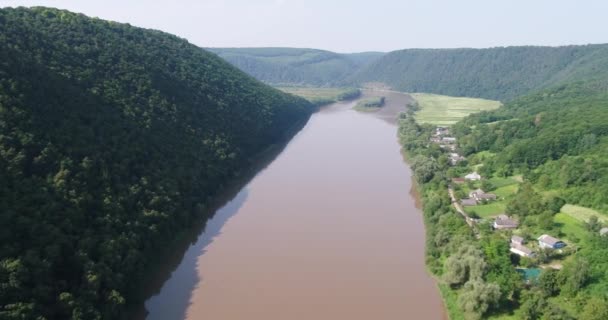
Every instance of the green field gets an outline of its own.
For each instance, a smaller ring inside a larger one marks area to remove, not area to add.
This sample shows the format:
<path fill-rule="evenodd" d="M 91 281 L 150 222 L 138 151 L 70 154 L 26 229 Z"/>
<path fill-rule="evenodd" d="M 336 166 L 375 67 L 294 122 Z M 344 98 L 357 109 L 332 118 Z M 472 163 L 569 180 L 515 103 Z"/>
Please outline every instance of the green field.
<path fill-rule="evenodd" d="M 588 232 L 583 225 L 583 223 L 577 219 L 567 214 L 563 213 L 557 213 L 554 218 L 554 222 L 559 225 L 561 233 L 565 236 L 565 238 L 571 242 L 575 239 L 583 239 L 588 233 Z"/>
<path fill-rule="evenodd" d="M 578 220 L 583 222 L 587 222 L 591 216 L 597 216 L 599 221 L 604 223 L 608 222 L 608 217 L 597 211 L 589 208 L 569 204 L 565 204 L 560 211 Z"/>
<path fill-rule="evenodd" d="M 415 93 L 411 94 L 418 102 L 421 108 L 415 115 L 416 120 L 420 123 L 428 123 L 438 125 L 450 125 L 471 114 L 487 110 L 492 110 L 497 108 L 502 104 L 498 101 L 475 98 L 455 97 L 431 94 L 419 93 Z"/>
<path fill-rule="evenodd" d="M 355 98 L 359 96 L 361 92 L 357 89 L 351 88 L 329 88 L 307 87 L 276 87 L 280 90 L 303 98 L 316 105 L 323 105 L 333 103 L 342 100 L 346 100 Z"/>
<path fill-rule="evenodd" d="M 505 213 L 506 205 L 505 201 L 495 201 L 484 205 L 470 206 L 465 207 L 465 212 L 469 213 L 476 212 L 480 217 L 485 219 L 494 217 Z"/>

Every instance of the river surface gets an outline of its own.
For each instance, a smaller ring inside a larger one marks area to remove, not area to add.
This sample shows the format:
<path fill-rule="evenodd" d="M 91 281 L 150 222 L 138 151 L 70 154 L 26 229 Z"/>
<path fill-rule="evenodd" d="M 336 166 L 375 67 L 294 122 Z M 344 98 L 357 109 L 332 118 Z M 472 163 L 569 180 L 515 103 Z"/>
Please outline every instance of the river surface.
<path fill-rule="evenodd" d="M 395 110 L 403 106 L 409 96 L 383 92 L 387 99 L 387 110 L 379 113 L 361 113 L 351 110 L 355 102 L 334 104 L 317 112 L 271 164 L 262 170 L 230 201 L 215 213 L 198 238 L 186 249 L 181 261 L 162 285 L 144 304 L 148 312 L 146 319 L 275 320 L 296 320 L 445 319 L 444 308 L 434 281 L 426 272 L 424 261 L 424 228 L 421 212 L 411 194 L 411 171 L 402 159 L 396 135 Z"/>

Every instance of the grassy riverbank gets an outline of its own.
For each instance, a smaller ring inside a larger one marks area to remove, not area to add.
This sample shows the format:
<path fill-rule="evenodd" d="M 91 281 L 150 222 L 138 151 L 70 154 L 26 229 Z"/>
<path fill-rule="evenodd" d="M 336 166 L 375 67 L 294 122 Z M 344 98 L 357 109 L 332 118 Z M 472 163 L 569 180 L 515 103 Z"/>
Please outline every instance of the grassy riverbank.
<path fill-rule="evenodd" d="M 357 104 L 352 108 L 355 110 L 363 112 L 372 112 L 377 111 L 384 106 L 385 102 L 385 97 L 381 96 L 383 97 L 371 97 L 363 99 L 357 102 Z"/>
<path fill-rule="evenodd" d="M 301 97 L 307 100 L 316 106 L 320 106 L 342 101 L 352 100 L 360 97 L 361 91 L 356 88 L 328 88 L 306 87 L 289 86 L 291 87 L 276 87 L 281 91 Z"/>

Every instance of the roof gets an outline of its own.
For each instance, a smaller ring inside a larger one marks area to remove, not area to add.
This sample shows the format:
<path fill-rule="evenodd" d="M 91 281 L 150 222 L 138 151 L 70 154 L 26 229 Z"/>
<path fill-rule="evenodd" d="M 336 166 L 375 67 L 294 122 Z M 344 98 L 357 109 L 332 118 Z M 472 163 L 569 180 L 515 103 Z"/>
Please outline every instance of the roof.
<path fill-rule="evenodd" d="M 510 247 L 514 249 L 522 252 L 526 254 L 526 255 L 530 255 L 534 252 L 531 249 L 526 246 L 515 243 L 511 243 Z"/>
<path fill-rule="evenodd" d="M 518 222 L 516 220 L 512 219 L 505 215 L 500 215 L 496 218 L 495 223 L 496 225 L 505 226 L 517 226 L 518 224 Z"/>
<path fill-rule="evenodd" d="M 522 243 L 524 242 L 524 238 L 519 236 L 514 235 L 511 237 L 511 241 L 515 243 Z"/>
<path fill-rule="evenodd" d="M 475 190 L 470 193 L 478 193 L 476 194 L 481 195 L 485 193 L 482 189 L 479 188 Z"/>
<path fill-rule="evenodd" d="M 461 200 L 461 204 L 467 206 L 477 205 L 477 201 L 474 199 L 466 198 L 468 199 L 463 199 Z"/>
<path fill-rule="evenodd" d="M 477 196 L 478 198 L 485 199 L 495 199 L 498 197 L 494 194 L 490 193 L 485 193 L 479 194 L 478 192 Z"/>
<path fill-rule="evenodd" d="M 600 235 L 607 235 L 608 233 L 608 227 L 603 227 L 605 228 L 600 229 Z"/>
<path fill-rule="evenodd" d="M 552 246 L 558 243 L 559 242 L 564 242 L 560 240 L 551 236 L 544 234 L 539 237 L 538 240 L 544 243 Z"/>

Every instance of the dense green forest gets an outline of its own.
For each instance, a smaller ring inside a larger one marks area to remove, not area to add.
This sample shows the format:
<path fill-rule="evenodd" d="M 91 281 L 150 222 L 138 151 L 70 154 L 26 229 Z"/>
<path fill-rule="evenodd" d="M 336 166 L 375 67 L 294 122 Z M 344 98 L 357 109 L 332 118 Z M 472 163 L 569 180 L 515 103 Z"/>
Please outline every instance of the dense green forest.
<path fill-rule="evenodd" d="M 262 81 L 275 85 L 303 85 L 326 86 L 340 86 L 345 79 L 367 64 L 383 55 L 383 53 L 369 52 L 346 54 L 341 54 L 322 50 L 312 49 L 280 48 L 208 48 L 217 54 L 242 70 Z"/>
<path fill-rule="evenodd" d="M 485 49 L 409 49 L 391 52 L 370 63 L 351 77 L 350 82 L 357 84 L 369 82 L 382 82 L 399 91 L 433 93 L 455 96 L 480 97 L 504 101 L 540 89 L 577 80 L 583 80 L 593 78 L 600 79 L 608 76 L 608 45 L 589 45 L 585 46 L 541 47 L 504 47 Z"/>
<path fill-rule="evenodd" d="M 403 115 L 400 124 L 400 137 L 404 148 L 410 156 L 414 174 L 422 190 L 424 216 L 427 226 L 427 265 L 439 280 L 450 315 L 456 319 L 572 319 L 596 320 L 608 318 L 608 236 L 600 236 L 599 229 L 605 226 L 608 203 L 605 195 L 608 190 L 608 86 L 606 82 L 594 80 L 561 85 L 515 99 L 498 109 L 469 116 L 451 127 L 458 141 L 458 151 L 468 157 L 456 166 L 449 166 L 447 151 L 428 141 L 436 128 L 416 123 L 412 112 Z M 490 219 L 484 219 L 470 227 L 454 209 L 447 192 L 449 184 L 456 190 L 482 187 L 485 191 L 492 190 L 503 196 L 506 206 L 503 212 L 517 218 L 521 224 L 515 231 L 492 231 Z M 531 258 L 521 258 L 509 252 L 510 236 L 516 234 L 533 244 L 540 234 L 550 234 L 566 240 L 567 248 L 558 251 L 540 250 Z M 597 215 L 582 218 L 564 214 L 564 204 L 577 205 L 597 209 Z M 484 178 L 481 184 L 469 182 L 463 186 L 454 185 L 451 179 L 478 170 Z M 537 279 L 526 282 L 515 268 L 543 270 Z M 508 181 L 515 183 L 498 189 L 496 183 Z M 508 196 L 505 190 L 512 190 Z"/>
<path fill-rule="evenodd" d="M 119 319 L 125 316 L 126 305 L 137 302 L 134 293 L 140 284 L 151 257 L 196 219 L 202 219 L 210 200 L 227 182 L 250 166 L 254 155 L 286 138 L 293 129 L 305 122 L 313 110 L 311 103 L 267 86 L 238 70 L 216 56 L 169 34 L 91 18 L 70 12 L 44 8 L 0 9 L 0 226 L 0 319 Z"/>

